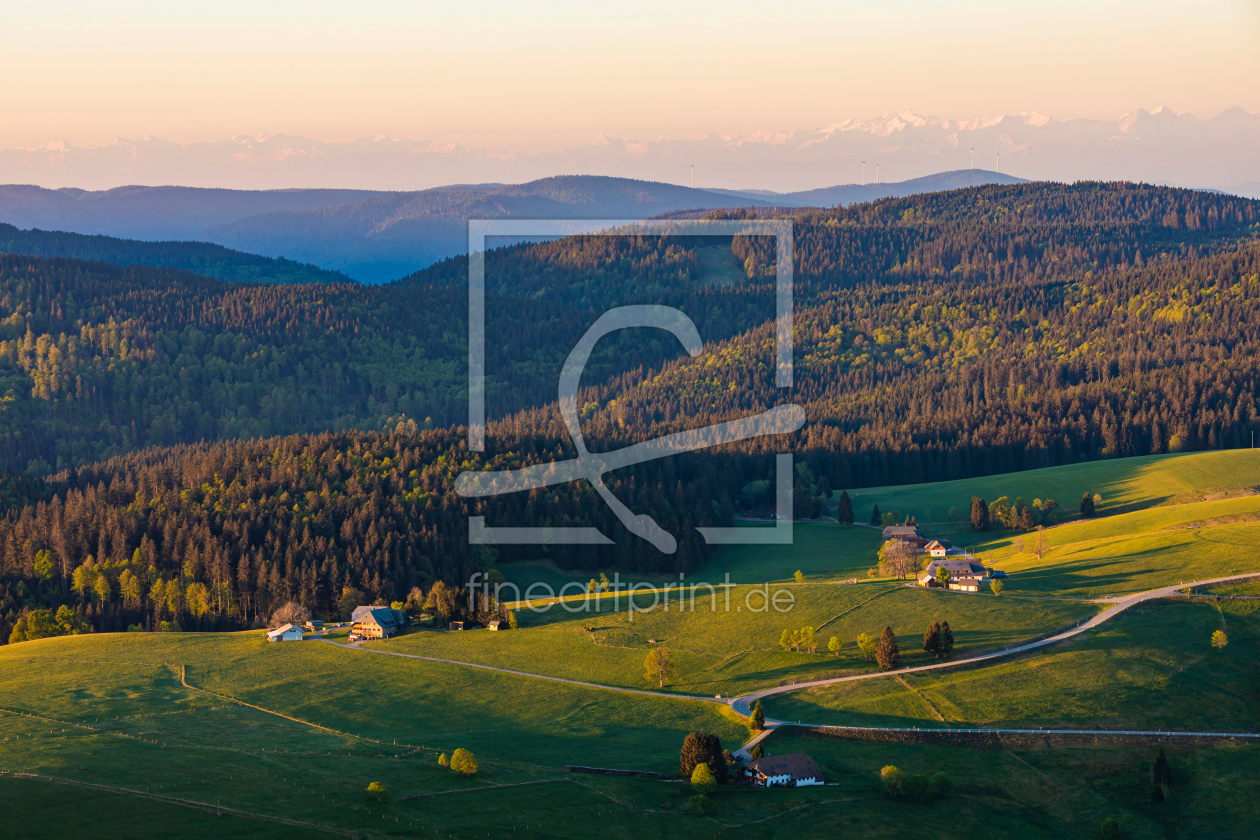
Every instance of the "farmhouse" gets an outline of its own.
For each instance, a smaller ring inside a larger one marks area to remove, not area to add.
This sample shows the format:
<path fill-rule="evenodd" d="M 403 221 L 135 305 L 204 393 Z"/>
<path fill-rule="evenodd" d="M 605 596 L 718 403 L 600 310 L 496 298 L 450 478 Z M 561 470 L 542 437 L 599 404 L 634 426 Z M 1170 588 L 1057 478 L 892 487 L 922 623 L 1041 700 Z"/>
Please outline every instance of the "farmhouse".
<path fill-rule="evenodd" d="M 894 539 L 917 540 L 920 536 L 917 526 L 888 526 L 883 529 L 883 540 L 886 542 Z"/>
<path fill-rule="evenodd" d="M 934 558 L 944 558 L 952 549 L 952 542 L 945 540 L 933 540 L 925 545 L 924 550 Z"/>
<path fill-rule="evenodd" d="M 268 632 L 267 637 L 269 642 L 286 641 L 300 641 L 304 638 L 302 629 L 290 623 L 288 623 Z"/>
<path fill-rule="evenodd" d="M 759 758 L 745 767 L 744 774 L 754 785 L 767 787 L 774 786 L 787 786 L 791 787 L 824 784 L 824 779 L 815 762 L 807 754 L 797 754 Z"/>
<path fill-rule="evenodd" d="M 946 569 L 949 574 L 948 589 L 978 593 L 981 581 L 987 577 L 988 572 L 983 566 L 971 563 L 966 557 L 944 558 L 934 558 L 918 577 L 919 584 L 926 587 L 938 587 L 937 574 L 940 569 Z"/>
<path fill-rule="evenodd" d="M 375 639 L 384 638 L 394 635 L 405 622 L 402 612 L 388 607 L 369 607 L 366 612 L 360 613 L 361 608 L 356 609 L 355 613 L 360 615 L 352 624 L 352 633 L 362 639 Z"/>

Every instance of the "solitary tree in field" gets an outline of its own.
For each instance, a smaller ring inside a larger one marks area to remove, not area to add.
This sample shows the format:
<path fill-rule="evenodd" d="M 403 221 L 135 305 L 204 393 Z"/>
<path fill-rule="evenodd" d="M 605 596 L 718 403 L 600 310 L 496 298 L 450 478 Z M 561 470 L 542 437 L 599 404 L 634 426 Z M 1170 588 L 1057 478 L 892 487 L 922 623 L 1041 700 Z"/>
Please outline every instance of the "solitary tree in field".
<path fill-rule="evenodd" d="M 892 670 L 899 666 L 899 651 L 891 626 L 886 626 L 881 635 L 875 655 L 877 663 L 882 670 Z"/>
<path fill-rule="evenodd" d="M 1083 495 L 1080 506 L 1080 513 L 1083 518 L 1089 518 L 1094 516 L 1095 512 L 1095 506 L 1093 497 L 1087 492 Z"/>
<path fill-rule="evenodd" d="M 699 763 L 695 767 L 690 778 L 690 783 L 694 792 L 701 794 L 708 794 L 713 792 L 717 786 L 716 780 L 707 764 L 703 763 Z"/>
<path fill-rule="evenodd" d="M 873 510 L 870 522 L 871 525 L 878 526 L 882 524 L 882 519 L 878 504 L 875 504 Z"/>
<path fill-rule="evenodd" d="M 1218 630 L 1213 633 L 1211 637 L 1211 644 L 1219 650 L 1223 649 L 1228 643 L 1227 635 L 1222 631 Z"/>
<path fill-rule="evenodd" d="M 443 767 L 448 767 L 448 759 L 446 753 L 441 753 L 438 759 L 438 764 Z"/>
<path fill-rule="evenodd" d="M 971 501 L 970 518 L 971 524 L 974 531 L 982 531 L 986 530 L 989 524 L 989 509 L 985 500 L 980 497 L 973 496 Z"/>
<path fill-rule="evenodd" d="M 947 513 L 947 519 L 951 522 L 957 522 L 961 517 L 961 513 L 957 507 L 950 507 Z"/>
<path fill-rule="evenodd" d="M 941 650 L 942 656 L 946 658 L 951 655 L 954 647 L 954 637 L 948 621 L 944 621 L 941 627 Z"/>
<path fill-rule="evenodd" d="M 793 640 L 794 635 L 794 631 L 786 629 L 782 631 L 779 642 L 780 647 L 785 651 L 792 649 L 795 644 Z"/>
<path fill-rule="evenodd" d="M 857 639 L 856 643 L 860 651 L 865 658 L 870 659 L 874 658 L 879 643 L 878 640 L 866 633 L 860 633 Z"/>
<path fill-rule="evenodd" d="M 816 652 L 816 631 L 814 627 L 810 626 L 806 626 L 800 630 L 800 644 L 805 647 L 807 652 L 812 654 Z"/>
<path fill-rule="evenodd" d="M 839 653 L 842 648 L 842 642 L 836 637 L 834 636 L 830 638 L 828 645 L 828 650 L 838 657 Z"/>
<path fill-rule="evenodd" d="M 797 570 L 794 575 L 794 579 L 797 584 L 800 584 L 804 582 L 804 576 L 801 570 Z"/>
<path fill-rule="evenodd" d="M 750 718 L 750 724 L 752 729 L 759 732 L 765 729 L 765 717 L 760 700 L 756 700 L 752 708 Z"/>
<path fill-rule="evenodd" d="M 847 492 L 842 490 L 838 502 L 837 519 L 841 522 L 847 525 L 851 525 L 854 520 L 854 514 L 851 500 Z"/>
<path fill-rule="evenodd" d="M 930 623 L 924 635 L 923 650 L 938 658 L 941 656 L 941 624 L 933 619 Z"/>
<path fill-rule="evenodd" d="M 884 782 L 887 792 L 894 797 L 898 796 L 902 793 L 904 778 L 904 774 L 895 766 L 889 765 L 882 768 L 880 773 L 881 779 Z"/>
<path fill-rule="evenodd" d="M 990 588 L 994 595 L 1000 595 L 1004 587 L 1003 581 L 999 579 L 993 579 L 990 584 Z"/>
<path fill-rule="evenodd" d="M 387 789 L 385 785 L 379 782 L 373 781 L 367 788 L 367 792 L 376 797 L 378 802 L 385 793 Z"/>
<path fill-rule="evenodd" d="M 672 673 L 672 669 L 669 654 L 665 648 L 658 647 L 651 650 L 645 660 L 646 676 L 647 680 L 654 680 L 658 682 L 658 688 L 663 688 Z"/>
<path fill-rule="evenodd" d="M 457 748 L 451 757 L 450 768 L 455 771 L 467 776 L 475 774 L 479 768 L 474 754 L 467 750 L 462 748 Z"/>

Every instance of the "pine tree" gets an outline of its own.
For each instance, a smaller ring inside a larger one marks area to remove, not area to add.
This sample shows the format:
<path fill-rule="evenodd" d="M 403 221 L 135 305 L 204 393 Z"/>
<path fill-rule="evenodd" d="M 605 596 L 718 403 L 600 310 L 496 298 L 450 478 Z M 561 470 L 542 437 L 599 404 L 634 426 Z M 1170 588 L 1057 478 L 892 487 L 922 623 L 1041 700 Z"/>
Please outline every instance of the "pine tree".
<path fill-rule="evenodd" d="M 881 670 L 891 670 L 897 668 L 899 664 L 899 651 L 891 626 L 886 626 L 881 635 L 876 653 L 876 660 Z"/>
<path fill-rule="evenodd" d="M 712 775 L 720 781 L 725 779 L 729 772 L 724 759 L 720 738 L 715 734 L 691 732 L 686 736 L 680 755 L 680 773 L 685 778 L 690 779 L 698 764 L 707 764 Z"/>
<path fill-rule="evenodd" d="M 882 520 L 878 504 L 874 506 L 870 522 L 871 525 L 878 526 L 882 524 Z"/>
<path fill-rule="evenodd" d="M 765 717 L 760 700 L 756 700 L 751 711 L 750 720 L 751 726 L 753 730 L 759 732 L 764 730 L 765 726 Z"/>
<path fill-rule="evenodd" d="M 846 491 L 842 491 L 838 502 L 837 519 L 841 522 L 847 525 L 851 525 L 854 520 L 854 516 L 851 499 Z"/>
<path fill-rule="evenodd" d="M 761 744 L 756 744 L 750 749 L 749 753 L 750 759 L 755 761 L 764 757 L 764 750 Z"/>
<path fill-rule="evenodd" d="M 1094 516 L 1095 512 L 1095 507 L 1093 497 L 1087 491 L 1082 498 L 1080 506 L 1080 513 L 1083 518 L 1090 518 Z"/>
<path fill-rule="evenodd" d="M 985 500 L 981 497 L 973 496 L 971 501 L 970 518 L 971 524 L 974 531 L 983 531 L 987 529 L 989 524 L 989 509 Z"/>
<path fill-rule="evenodd" d="M 941 627 L 941 653 L 943 657 L 948 658 L 952 653 L 954 646 L 954 637 L 950 628 L 948 621 L 944 621 Z"/>
<path fill-rule="evenodd" d="M 938 658 L 940 657 L 942 648 L 941 629 L 941 624 L 933 619 L 930 623 L 924 635 L 923 650 Z"/>

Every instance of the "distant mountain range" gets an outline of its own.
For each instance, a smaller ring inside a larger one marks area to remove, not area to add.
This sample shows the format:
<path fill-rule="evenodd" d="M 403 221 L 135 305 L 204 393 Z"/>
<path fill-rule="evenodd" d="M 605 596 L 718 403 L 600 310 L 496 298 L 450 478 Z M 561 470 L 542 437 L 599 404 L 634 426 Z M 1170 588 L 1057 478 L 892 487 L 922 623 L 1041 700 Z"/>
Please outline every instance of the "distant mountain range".
<path fill-rule="evenodd" d="M 937 172 L 965 169 L 975 165 L 1035 180 L 1126 180 L 1192 187 L 1214 187 L 1241 194 L 1260 195 L 1260 115 L 1232 107 L 1209 119 L 1161 108 L 1134 110 L 1115 119 L 1060 119 L 1035 113 L 1010 114 L 991 118 L 955 120 L 903 111 L 868 119 L 847 119 L 813 129 L 728 136 L 713 134 L 696 139 L 662 138 L 643 140 L 596 137 L 592 142 L 559 149 L 475 148 L 448 142 L 377 137 L 338 143 L 286 135 L 258 135 L 182 145 L 154 138 L 123 139 L 99 148 L 80 148 L 58 141 L 39 148 L 0 150 L 0 181 L 101 190 L 125 184 L 165 184 L 252 189 L 339 187 L 410 191 L 454 183 L 523 183 L 561 173 L 590 174 L 680 184 L 689 182 L 692 163 L 700 188 L 806 190 L 823 183 L 860 183 L 863 160 L 872 183 L 877 164 L 885 181 L 904 181 Z"/>
<path fill-rule="evenodd" d="M 100 192 L 50 190 L 26 186 L 0 186 L 0 221 L 15 225 L 149 240 L 194 239 L 245 252 L 305 262 L 370 283 L 393 280 L 465 249 L 468 218 L 639 219 L 670 212 L 737 206 L 786 207 L 825 206 L 991 183 L 1019 183 L 1020 179 L 981 170 L 966 170 L 889 184 L 852 184 L 795 193 L 760 191 L 708 191 L 666 184 L 596 176 L 561 176 L 519 185 L 486 184 L 450 186 L 415 192 L 375 192 L 359 190 L 242 191 L 177 187 L 128 187 Z M 72 257 L 118 261 L 90 254 L 123 246 L 82 242 Z M 223 252 L 198 256 L 225 273 L 236 270 Z M 168 262 L 151 262 L 152 254 L 131 262 L 187 267 Z M 186 242 L 172 252 L 188 259 Z M 132 242 L 123 249 L 129 254 L 140 254 Z"/>
<path fill-rule="evenodd" d="M 121 266 L 143 265 L 161 268 L 175 268 L 227 281 L 271 284 L 292 283 L 346 283 L 354 281 L 344 274 L 281 258 L 270 258 L 241 252 L 205 242 L 171 241 L 140 241 L 97 235 L 86 235 L 62 231 L 21 230 L 11 225 L 0 223 L 0 253 L 32 255 L 47 258 L 67 258 L 108 263 Z"/>

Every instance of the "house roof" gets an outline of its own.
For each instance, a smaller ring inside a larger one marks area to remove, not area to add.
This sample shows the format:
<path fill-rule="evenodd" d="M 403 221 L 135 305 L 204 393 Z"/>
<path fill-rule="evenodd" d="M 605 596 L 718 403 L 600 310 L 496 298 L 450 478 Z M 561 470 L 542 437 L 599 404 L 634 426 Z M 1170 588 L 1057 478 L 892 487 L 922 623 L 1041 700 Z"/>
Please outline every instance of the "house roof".
<path fill-rule="evenodd" d="M 949 547 L 938 540 L 933 540 L 924 547 L 929 551 L 936 549 L 946 549 Z"/>
<path fill-rule="evenodd" d="M 287 623 L 267 633 L 271 636 L 281 635 L 291 630 L 301 630 L 291 623 Z"/>
<path fill-rule="evenodd" d="M 883 529 L 883 538 L 885 541 L 899 537 L 918 537 L 919 534 L 916 526 L 888 526 Z"/>
<path fill-rule="evenodd" d="M 369 607 L 354 620 L 358 622 L 373 622 L 384 628 L 402 625 L 401 612 L 388 607 Z M 359 613 L 359 609 L 354 612 Z"/>
<path fill-rule="evenodd" d="M 813 759 L 806 754 L 800 753 L 778 756 L 774 756 L 758 759 L 748 764 L 748 768 L 769 777 L 784 775 L 788 775 L 794 780 L 811 779 L 822 779 L 822 775 Z"/>

